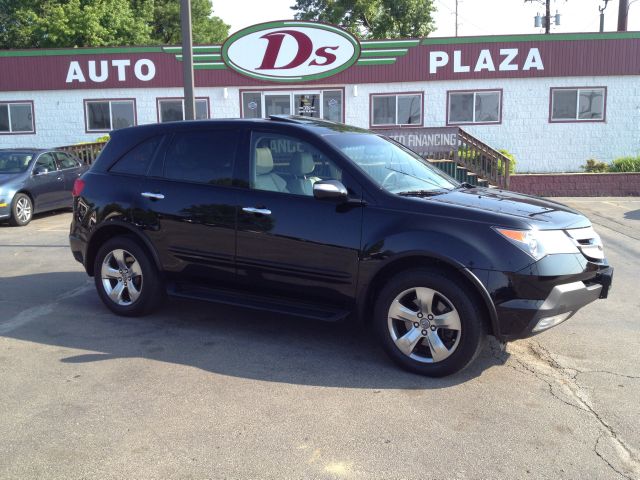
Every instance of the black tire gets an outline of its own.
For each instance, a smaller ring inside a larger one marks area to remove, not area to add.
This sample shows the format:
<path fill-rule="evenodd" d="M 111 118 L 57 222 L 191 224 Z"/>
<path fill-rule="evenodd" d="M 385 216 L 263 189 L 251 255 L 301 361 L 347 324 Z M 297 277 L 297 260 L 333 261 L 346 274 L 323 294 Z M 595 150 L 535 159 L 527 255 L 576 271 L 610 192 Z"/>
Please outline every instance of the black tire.
<path fill-rule="evenodd" d="M 30 223 L 33 217 L 33 204 L 30 197 L 27 194 L 19 193 L 14 196 L 11 207 L 11 215 L 9 221 L 10 225 L 15 226 L 25 226 Z M 28 214 L 22 213 L 28 210 Z"/>
<path fill-rule="evenodd" d="M 142 316 L 150 313 L 157 309 L 165 299 L 166 293 L 162 279 L 152 259 L 145 248 L 133 237 L 127 236 L 119 236 L 109 240 L 100 247 L 94 261 L 94 279 L 97 291 L 102 301 L 110 310 L 118 315 L 131 317 Z M 117 270 L 107 270 L 112 277 L 103 278 L 102 266 L 106 261 Z M 125 270 L 117 268 L 123 263 L 117 261 L 117 251 L 123 251 L 121 257 L 126 266 Z M 105 281 L 115 296 L 120 291 L 119 299 L 115 300 L 110 297 Z"/>
<path fill-rule="evenodd" d="M 486 329 L 478 296 L 456 277 L 437 269 L 425 268 L 402 272 L 394 277 L 381 289 L 375 303 L 375 309 L 373 318 L 375 331 L 385 351 L 393 361 L 410 372 L 431 377 L 440 377 L 452 374 L 465 368 L 476 358 L 483 348 L 486 338 Z M 413 323 L 414 317 L 406 315 L 410 320 L 389 320 L 395 315 L 389 315 L 392 304 L 397 298 L 401 298 L 401 304 L 412 298 L 412 289 L 421 288 L 420 292 L 436 291 L 433 311 L 446 312 L 435 316 L 436 320 L 446 314 L 452 306 L 459 320 L 459 330 L 440 329 L 427 321 L 427 313 L 422 314 L 415 290 L 415 308 L 423 317 L 414 319 L 418 322 L 426 321 L 427 328 L 420 323 Z M 425 335 L 414 347 L 406 347 L 416 359 L 404 353 L 396 343 L 393 336 L 401 337 L 403 332 L 398 333 L 397 328 L 416 331 L 414 337 Z M 430 345 L 430 339 L 425 337 L 432 333 L 437 334 L 451 354 L 439 361 L 434 361 Z M 450 347 L 446 346 L 447 341 Z M 434 363 L 424 363 L 430 361 Z"/>

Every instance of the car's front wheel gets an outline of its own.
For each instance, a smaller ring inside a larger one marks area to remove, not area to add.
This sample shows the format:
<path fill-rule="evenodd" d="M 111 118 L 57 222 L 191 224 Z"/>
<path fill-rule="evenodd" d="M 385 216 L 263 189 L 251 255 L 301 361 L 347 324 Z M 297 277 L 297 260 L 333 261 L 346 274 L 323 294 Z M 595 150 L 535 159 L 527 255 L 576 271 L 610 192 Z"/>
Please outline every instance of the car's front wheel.
<path fill-rule="evenodd" d="M 96 256 L 94 266 L 94 278 L 97 291 L 102 301 L 110 310 L 119 315 L 126 316 L 140 316 L 149 313 L 158 307 L 164 298 L 165 292 L 158 270 L 147 252 L 134 238 L 126 236 L 120 236 L 107 241 L 99 250 Z"/>
<path fill-rule="evenodd" d="M 454 373 L 464 368 L 472 362 L 481 350 L 486 336 L 481 312 L 475 297 L 466 284 L 436 269 L 417 269 L 402 273 L 392 278 L 379 293 L 375 308 L 375 327 L 383 347 L 389 356 L 403 368 L 422 375 L 438 377 Z"/>
<path fill-rule="evenodd" d="M 15 194 L 12 204 L 11 211 L 10 224 L 14 226 L 25 226 L 32 220 L 33 214 L 33 205 L 29 196 L 22 193 Z"/>

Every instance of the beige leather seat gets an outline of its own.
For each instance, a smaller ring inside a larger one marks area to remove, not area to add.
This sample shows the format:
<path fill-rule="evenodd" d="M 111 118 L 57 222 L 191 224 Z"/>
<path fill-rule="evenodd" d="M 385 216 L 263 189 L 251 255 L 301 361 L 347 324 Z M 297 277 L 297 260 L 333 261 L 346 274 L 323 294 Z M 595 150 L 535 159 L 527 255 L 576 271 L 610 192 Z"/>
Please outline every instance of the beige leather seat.
<path fill-rule="evenodd" d="M 287 185 L 291 193 L 312 196 L 313 194 L 313 184 L 321 179 L 317 177 L 311 176 L 315 168 L 315 163 L 311 154 L 303 152 L 299 152 L 291 159 L 290 168 L 291 174 L 292 176 Z"/>
<path fill-rule="evenodd" d="M 277 174 L 273 173 L 273 160 L 271 150 L 266 147 L 257 147 L 255 154 L 255 169 L 256 173 L 254 187 L 254 189 L 281 192 L 288 192 L 285 180 Z"/>

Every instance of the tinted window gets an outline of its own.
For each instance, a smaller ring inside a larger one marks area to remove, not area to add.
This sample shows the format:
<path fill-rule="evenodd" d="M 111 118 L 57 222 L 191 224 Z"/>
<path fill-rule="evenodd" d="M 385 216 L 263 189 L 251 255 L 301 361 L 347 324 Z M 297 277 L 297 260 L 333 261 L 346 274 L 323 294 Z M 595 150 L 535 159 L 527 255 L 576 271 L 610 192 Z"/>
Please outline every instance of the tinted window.
<path fill-rule="evenodd" d="M 111 167 L 110 172 L 119 173 L 135 175 L 145 175 L 154 153 L 160 141 L 160 137 L 155 137 L 145 141 L 137 146 L 122 157 L 116 164 Z"/>
<path fill-rule="evenodd" d="M 74 168 L 80 165 L 79 163 L 68 155 L 64 153 L 56 152 L 55 155 L 60 169 Z"/>
<path fill-rule="evenodd" d="M 232 184 L 233 166 L 238 146 L 240 133 L 232 130 L 207 130 L 205 131 L 181 132 L 176 134 L 165 155 L 165 177 L 170 179 L 224 185 Z"/>

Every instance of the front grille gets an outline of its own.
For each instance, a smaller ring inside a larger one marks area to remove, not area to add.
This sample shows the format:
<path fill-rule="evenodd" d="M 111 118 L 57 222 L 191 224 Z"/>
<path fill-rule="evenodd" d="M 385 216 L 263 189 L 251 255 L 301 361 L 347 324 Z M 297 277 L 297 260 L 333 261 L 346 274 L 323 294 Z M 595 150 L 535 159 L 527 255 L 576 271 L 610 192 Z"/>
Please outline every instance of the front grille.
<path fill-rule="evenodd" d="M 572 229 L 566 230 L 566 232 L 572 239 L 583 255 L 590 260 L 594 260 L 598 261 L 604 259 L 604 252 L 602 242 L 600 237 L 591 226 L 586 228 Z"/>

